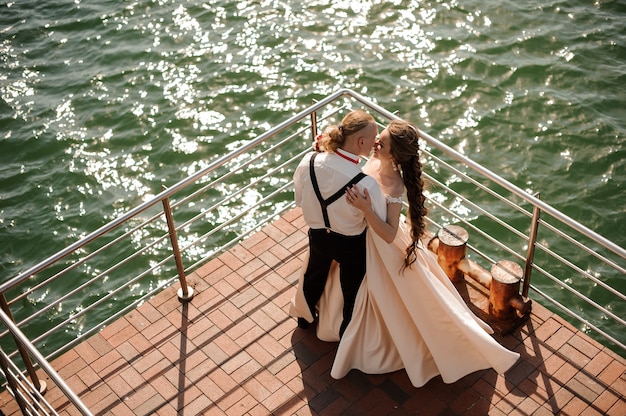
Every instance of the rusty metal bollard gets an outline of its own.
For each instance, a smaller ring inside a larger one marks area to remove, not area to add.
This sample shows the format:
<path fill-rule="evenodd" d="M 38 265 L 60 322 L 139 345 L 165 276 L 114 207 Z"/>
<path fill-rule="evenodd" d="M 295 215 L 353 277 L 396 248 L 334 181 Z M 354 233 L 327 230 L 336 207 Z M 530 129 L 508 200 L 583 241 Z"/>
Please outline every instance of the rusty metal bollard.
<path fill-rule="evenodd" d="M 523 275 L 523 270 L 517 263 L 507 260 L 502 260 L 493 265 L 491 270 L 492 278 L 489 296 L 489 313 L 495 318 L 499 320 L 512 320 L 518 317 L 517 312 L 523 315 L 529 314 L 531 302 L 524 300 L 519 293 L 520 285 L 520 281 Z"/>
<path fill-rule="evenodd" d="M 442 268 L 451 281 L 459 281 L 463 279 L 463 271 L 458 267 L 460 262 L 465 259 L 466 253 L 466 246 L 469 236 L 468 232 L 460 226 L 453 225 L 449 225 L 440 229 L 437 234 L 439 242 L 437 249 L 437 257 L 438 263 Z"/>

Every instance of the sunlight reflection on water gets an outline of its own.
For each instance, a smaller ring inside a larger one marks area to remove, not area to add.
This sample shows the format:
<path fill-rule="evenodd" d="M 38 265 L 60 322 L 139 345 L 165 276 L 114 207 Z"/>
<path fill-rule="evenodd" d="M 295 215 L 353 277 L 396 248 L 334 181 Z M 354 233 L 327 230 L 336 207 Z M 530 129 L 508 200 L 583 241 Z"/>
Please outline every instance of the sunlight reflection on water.
<path fill-rule="evenodd" d="M 539 191 L 560 208 L 623 245 L 626 231 L 623 219 L 624 148 L 623 83 L 625 72 L 621 12 L 607 3 L 528 2 L 521 4 L 473 1 L 292 1 L 137 1 L 98 5 L 81 2 L 40 2 L 28 8 L 16 2 L 1 6 L 0 88 L 3 110 L 0 229 L 8 253 L 2 267 L 9 276 L 40 259 L 32 257 L 33 239 L 41 241 L 48 255 L 124 212 L 186 176 L 207 167 L 212 159 L 240 146 L 338 87 L 352 88 L 413 122 L 451 146 L 532 193 Z M 451 208 L 461 216 L 476 215 L 455 202 Z M 34 226 L 31 204 L 39 208 Z M 253 201 L 259 196 L 249 193 L 243 199 Z M 250 166 L 251 173 L 264 167 Z M 219 217 L 229 215 L 224 207 Z"/>

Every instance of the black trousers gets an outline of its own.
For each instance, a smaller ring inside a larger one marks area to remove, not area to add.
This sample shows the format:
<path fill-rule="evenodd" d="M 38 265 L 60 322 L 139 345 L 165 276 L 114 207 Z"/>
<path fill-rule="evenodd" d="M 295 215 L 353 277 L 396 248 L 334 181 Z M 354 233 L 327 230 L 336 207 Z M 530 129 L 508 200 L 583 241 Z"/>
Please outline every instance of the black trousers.
<path fill-rule="evenodd" d="M 342 336 L 352 316 L 356 297 L 359 288 L 365 275 L 366 267 L 366 231 L 356 236 L 347 236 L 323 229 L 308 229 L 310 254 L 309 261 L 304 275 L 303 286 L 304 295 L 311 313 L 315 316 L 316 306 L 323 293 L 333 259 L 339 263 L 340 275 L 340 282 L 344 299 L 343 314 L 343 319 L 340 329 L 340 336 Z"/>

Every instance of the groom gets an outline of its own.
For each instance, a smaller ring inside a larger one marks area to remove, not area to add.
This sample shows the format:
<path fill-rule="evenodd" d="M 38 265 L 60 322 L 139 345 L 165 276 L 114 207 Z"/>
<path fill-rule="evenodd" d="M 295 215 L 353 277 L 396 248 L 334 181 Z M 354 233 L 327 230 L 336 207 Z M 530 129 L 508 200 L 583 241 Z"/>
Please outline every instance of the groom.
<path fill-rule="evenodd" d="M 344 299 L 343 318 L 339 335 L 342 336 L 351 318 L 358 290 L 365 275 L 366 253 L 366 224 L 362 212 L 347 203 L 344 195 L 347 187 L 355 183 L 360 190 L 367 189 L 371 195 L 382 194 L 374 179 L 364 174 L 359 166 L 360 156 L 368 156 L 373 148 L 378 131 L 378 127 L 373 117 L 364 111 L 356 110 L 345 116 L 340 125 L 328 128 L 322 136 L 322 145 L 325 151 L 306 155 L 297 168 L 294 175 L 296 205 L 301 207 L 304 219 L 308 226 L 309 248 L 310 255 L 303 279 L 303 291 L 311 316 L 315 317 L 316 306 L 323 292 L 333 259 L 339 263 L 341 287 Z M 298 318 L 298 327 L 307 328 L 310 322 L 304 318 Z"/>

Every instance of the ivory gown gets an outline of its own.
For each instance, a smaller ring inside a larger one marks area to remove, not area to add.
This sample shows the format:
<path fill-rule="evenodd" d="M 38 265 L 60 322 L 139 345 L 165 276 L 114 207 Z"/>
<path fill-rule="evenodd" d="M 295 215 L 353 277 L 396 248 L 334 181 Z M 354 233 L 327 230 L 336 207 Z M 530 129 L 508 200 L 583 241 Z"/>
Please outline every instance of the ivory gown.
<path fill-rule="evenodd" d="M 502 374 L 512 367 L 520 355 L 501 346 L 491 335 L 493 331 L 489 326 L 473 314 L 437 262 L 436 256 L 422 246 L 418 251 L 416 263 L 403 274 L 399 273 L 404 257 L 404 249 L 410 240 L 402 220 L 395 239 L 390 245 L 370 229 L 367 234 L 367 273 L 359 290 L 352 319 L 339 343 L 331 374 L 336 379 L 344 377 L 352 368 L 371 374 L 389 373 L 404 368 L 415 387 L 420 387 L 439 374 L 445 383 L 451 383 L 475 371 L 491 368 Z M 317 337 L 324 341 L 339 341 L 339 328 L 342 318 L 342 295 L 338 277 L 338 268 L 335 263 L 318 307 Z M 290 314 L 312 322 L 313 318 L 307 306 L 302 289 L 303 267 L 298 288 L 291 304 Z"/>

